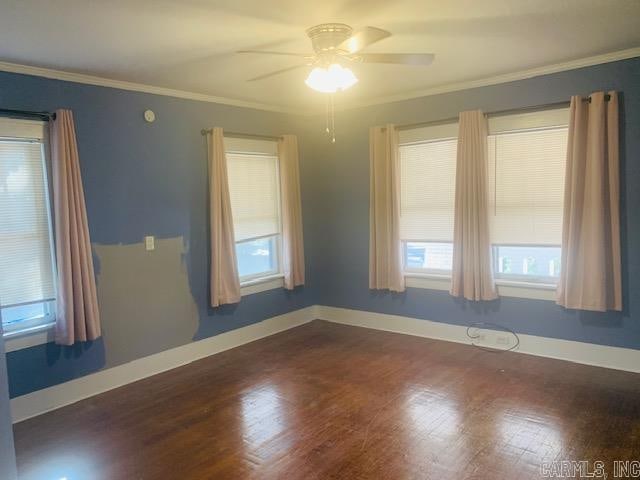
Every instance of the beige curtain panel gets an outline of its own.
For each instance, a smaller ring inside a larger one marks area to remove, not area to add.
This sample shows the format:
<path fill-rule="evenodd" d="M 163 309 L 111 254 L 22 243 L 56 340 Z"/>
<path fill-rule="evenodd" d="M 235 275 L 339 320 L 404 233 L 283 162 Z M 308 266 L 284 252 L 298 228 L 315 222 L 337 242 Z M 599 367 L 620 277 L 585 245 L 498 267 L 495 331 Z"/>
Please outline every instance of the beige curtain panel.
<path fill-rule="evenodd" d="M 217 307 L 224 304 L 239 303 L 241 296 L 239 278 L 237 268 L 233 222 L 228 182 L 227 173 L 227 166 L 222 128 L 213 128 L 207 135 L 209 191 L 210 229 L 210 287 L 211 307 Z"/>
<path fill-rule="evenodd" d="M 369 287 L 373 289 L 386 289 L 397 292 L 405 291 L 404 277 L 402 270 L 402 248 L 400 238 L 400 171 L 398 147 L 398 132 L 392 124 L 385 127 L 371 127 L 370 132 L 370 232 Z"/>
<path fill-rule="evenodd" d="M 451 295 L 474 301 L 497 299 L 492 267 L 492 257 L 489 230 L 489 223 L 487 165 L 487 120 L 480 110 L 463 112 L 459 116 L 459 130 L 457 147 L 456 180 L 454 219 L 453 261 Z"/>
<path fill-rule="evenodd" d="M 621 263 L 620 245 L 619 132 L 618 98 L 616 92 L 610 92 L 608 102 L 603 91 L 591 95 L 591 102 L 584 101 L 579 95 L 571 98 L 565 185 L 561 270 L 557 303 L 567 308 L 593 311 L 622 310 Z"/>
<path fill-rule="evenodd" d="M 63 345 L 71 345 L 78 341 L 91 341 L 101 336 L 101 330 L 91 247 L 73 116 L 70 110 L 57 110 L 55 120 L 50 121 L 50 139 L 53 181 L 53 194 L 57 274 L 58 278 L 56 304 L 55 343 Z"/>
<path fill-rule="evenodd" d="M 303 238 L 302 215 L 297 138 L 295 135 L 284 135 L 278 142 L 279 165 L 281 189 L 283 245 L 283 264 L 285 289 L 290 290 L 305 283 L 305 267 Z"/>

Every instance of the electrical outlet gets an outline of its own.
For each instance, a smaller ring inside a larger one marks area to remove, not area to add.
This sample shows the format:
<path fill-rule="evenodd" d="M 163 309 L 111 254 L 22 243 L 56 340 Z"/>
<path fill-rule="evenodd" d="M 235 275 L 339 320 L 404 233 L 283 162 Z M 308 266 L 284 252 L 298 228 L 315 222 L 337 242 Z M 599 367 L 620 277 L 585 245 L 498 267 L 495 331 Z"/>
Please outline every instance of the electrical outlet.
<path fill-rule="evenodd" d="M 153 251 L 155 248 L 155 241 L 154 236 L 145 236 L 145 249 L 148 251 Z"/>
<path fill-rule="evenodd" d="M 468 336 L 469 334 L 472 343 L 486 343 L 486 334 L 485 332 L 478 329 L 473 329 L 469 331 L 468 332 Z"/>

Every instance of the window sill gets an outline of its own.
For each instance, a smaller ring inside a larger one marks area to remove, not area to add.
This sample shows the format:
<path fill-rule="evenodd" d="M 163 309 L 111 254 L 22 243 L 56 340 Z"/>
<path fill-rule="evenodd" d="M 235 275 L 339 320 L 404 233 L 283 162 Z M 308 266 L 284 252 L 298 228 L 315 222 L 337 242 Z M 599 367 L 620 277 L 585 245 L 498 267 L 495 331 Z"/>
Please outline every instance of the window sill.
<path fill-rule="evenodd" d="M 25 329 L 7 332 L 3 334 L 5 345 L 5 349 L 6 353 L 43 344 L 48 343 L 54 340 L 53 335 L 54 322 L 45 324 Z"/>
<path fill-rule="evenodd" d="M 241 296 L 245 296 L 270 290 L 280 288 L 284 288 L 284 274 L 277 274 L 264 277 L 262 277 L 241 282 Z"/>
<path fill-rule="evenodd" d="M 504 296 L 525 298 L 551 301 L 555 302 L 557 285 L 553 284 L 539 283 L 534 283 L 518 281 L 502 280 L 499 279 L 495 281 L 500 296 Z"/>
<path fill-rule="evenodd" d="M 412 288 L 418 288 L 449 291 L 451 284 L 451 277 L 446 275 L 430 274 L 424 274 L 412 272 L 405 272 L 405 278 L 406 286 Z"/>
<path fill-rule="evenodd" d="M 499 296 L 552 301 L 556 301 L 556 284 L 542 284 L 525 282 L 501 280 L 496 280 L 496 284 Z M 424 274 L 409 272 L 405 272 L 406 287 L 449 291 L 451 284 L 451 277 L 446 275 Z"/>

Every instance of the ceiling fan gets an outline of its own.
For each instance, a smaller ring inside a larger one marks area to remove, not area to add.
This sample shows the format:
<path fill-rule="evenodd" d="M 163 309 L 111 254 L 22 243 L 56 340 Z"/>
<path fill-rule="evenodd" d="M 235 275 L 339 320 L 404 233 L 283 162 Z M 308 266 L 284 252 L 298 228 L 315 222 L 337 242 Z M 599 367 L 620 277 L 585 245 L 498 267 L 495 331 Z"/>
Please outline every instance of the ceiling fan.
<path fill-rule="evenodd" d="M 338 91 L 345 90 L 359 81 L 347 66 L 354 63 L 371 63 L 394 64 L 426 66 L 433 62 L 434 55 L 429 53 L 362 53 L 363 49 L 372 44 L 391 36 L 390 32 L 374 27 L 367 27 L 355 33 L 349 25 L 338 23 L 326 23 L 309 28 L 306 32 L 311 41 L 314 53 L 309 54 L 256 50 L 243 50 L 236 53 L 251 54 L 260 54 L 294 56 L 302 59 L 303 63 L 268 73 L 250 79 L 247 81 L 257 81 L 287 72 L 311 66 L 315 67 L 310 73 L 305 83 L 315 90 L 325 93 L 334 93 Z"/>

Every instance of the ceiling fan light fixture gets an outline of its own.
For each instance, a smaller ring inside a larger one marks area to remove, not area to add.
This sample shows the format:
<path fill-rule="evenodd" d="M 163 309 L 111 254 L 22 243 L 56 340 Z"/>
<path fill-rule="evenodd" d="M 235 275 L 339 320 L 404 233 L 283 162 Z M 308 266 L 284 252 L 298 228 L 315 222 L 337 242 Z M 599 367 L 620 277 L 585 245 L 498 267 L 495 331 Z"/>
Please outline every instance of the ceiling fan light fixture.
<path fill-rule="evenodd" d="M 315 67 L 310 73 L 305 82 L 311 88 L 322 93 L 333 93 L 347 89 L 354 85 L 358 80 L 351 70 L 336 63 L 333 63 L 328 68 L 322 67 Z"/>

